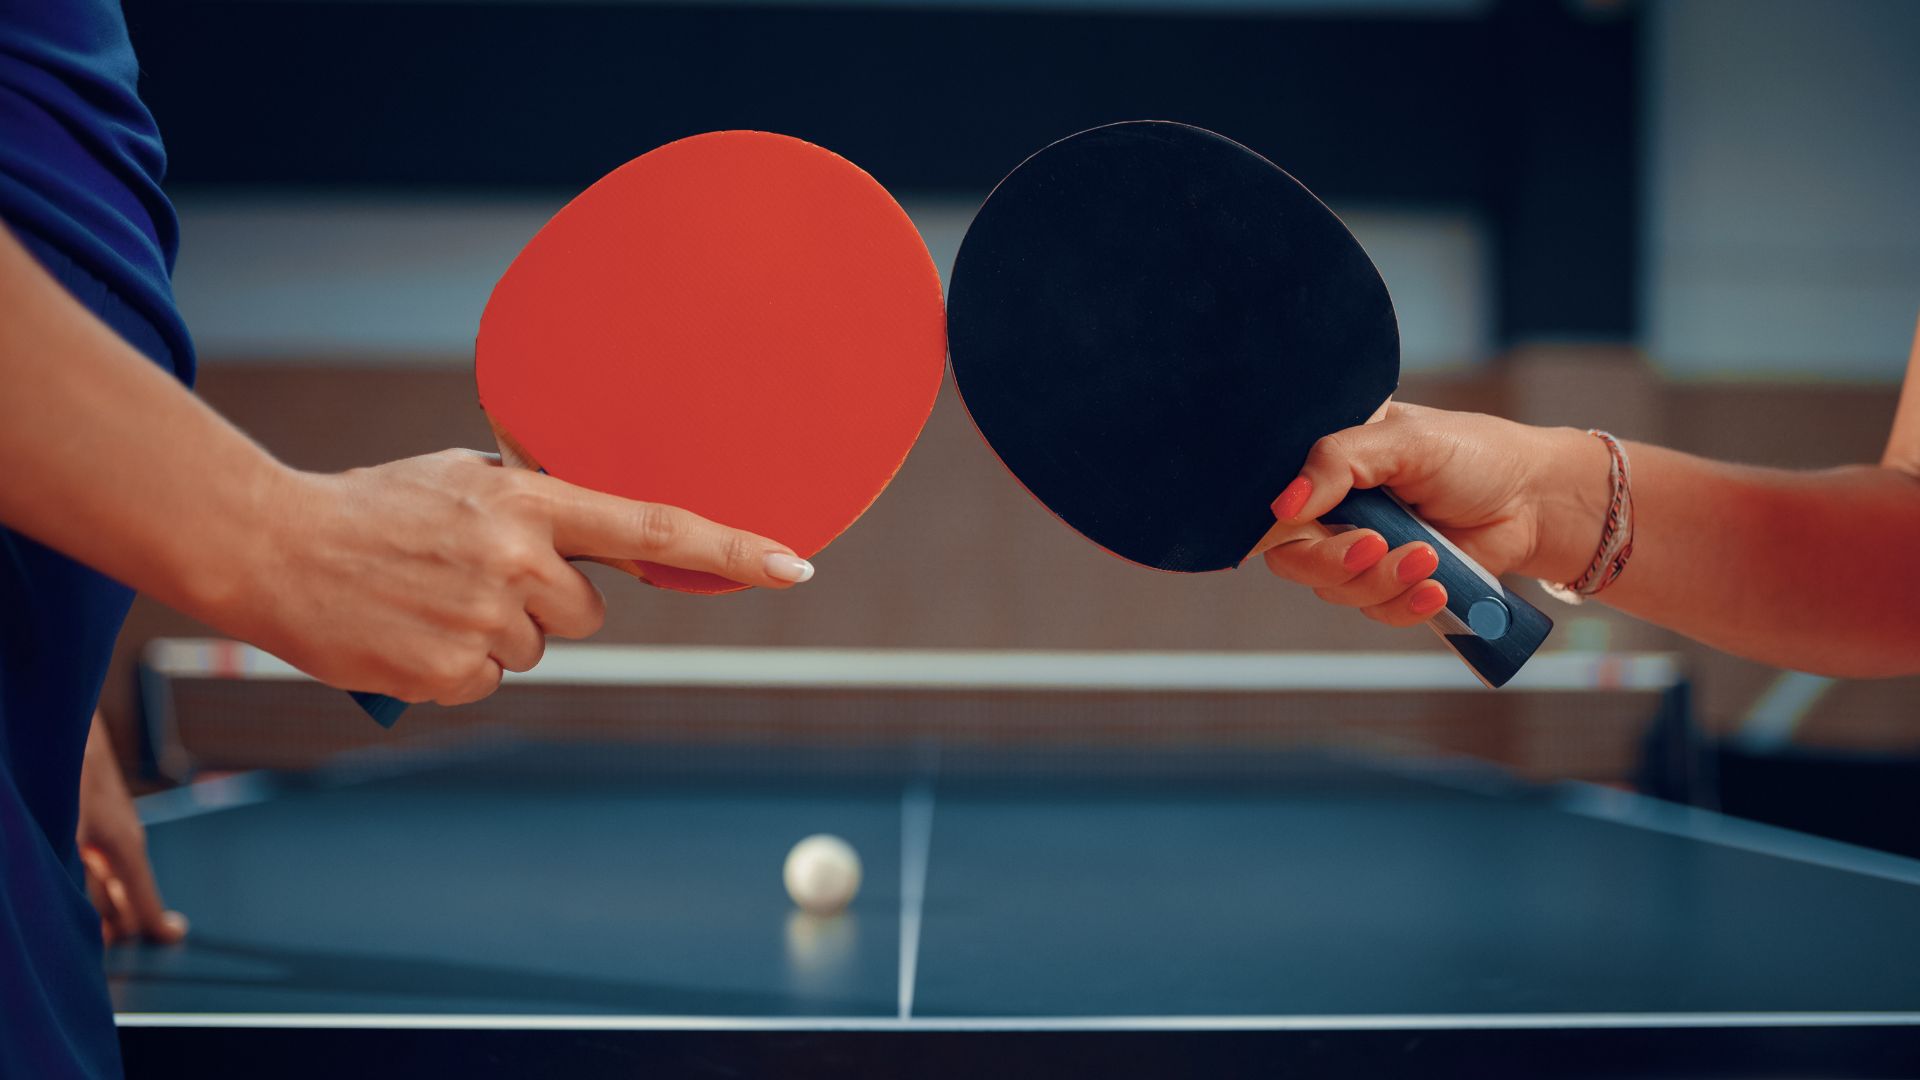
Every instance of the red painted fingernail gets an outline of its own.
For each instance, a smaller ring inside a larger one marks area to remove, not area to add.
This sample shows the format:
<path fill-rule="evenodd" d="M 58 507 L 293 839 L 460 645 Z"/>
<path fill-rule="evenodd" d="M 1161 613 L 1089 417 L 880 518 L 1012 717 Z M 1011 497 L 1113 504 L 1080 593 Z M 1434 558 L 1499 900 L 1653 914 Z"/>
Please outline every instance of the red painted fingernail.
<path fill-rule="evenodd" d="M 1445 589 L 1437 584 L 1426 584 L 1416 590 L 1410 602 L 1410 609 L 1417 615 L 1428 615 L 1438 610 L 1445 602 Z"/>
<path fill-rule="evenodd" d="M 1291 482 L 1273 502 L 1271 508 L 1277 520 L 1290 520 L 1299 513 L 1312 493 L 1312 483 L 1306 476 L 1300 476 Z"/>
<path fill-rule="evenodd" d="M 1411 584 L 1426 579 L 1437 569 L 1439 561 L 1437 554 L 1431 547 L 1423 546 L 1403 557 L 1395 571 L 1399 581 L 1405 584 Z"/>
<path fill-rule="evenodd" d="M 1348 571 L 1355 572 L 1363 571 L 1375 565 L 1389 550 L 1385 540 L 1376 535 L 1367 535 L 1354 543 L 1343 557 L 1343 564 Z"/>

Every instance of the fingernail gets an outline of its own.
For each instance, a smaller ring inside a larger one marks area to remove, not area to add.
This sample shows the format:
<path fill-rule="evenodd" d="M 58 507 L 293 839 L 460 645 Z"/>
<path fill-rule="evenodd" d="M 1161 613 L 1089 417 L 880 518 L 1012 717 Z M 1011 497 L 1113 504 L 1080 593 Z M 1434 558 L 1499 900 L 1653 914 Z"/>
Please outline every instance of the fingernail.
<path fill-rule="evenodd" d="M 1396 571 L 1397 579 L 1404 584 L 1412 584 L 1427 578 L 1437 569 L 1439 560 L 1436 552 L 1430 547 L 1423 546 L 1401 559 Z"/>
<path fill-rule="evenodd" d="M 1277 520 L 1291 520 L 1301 511 L 1312 492 L 1312 483 L 1306 476 L 1300 476 L 1291 482 L 1274 501 L 1271 506 L 1272 512 Z"/>
<path fill-rule="evenodd" d="M 190 928 L 190 922 L 184 914 L 176 911 L 169 911 L 163 914 L 163 921 L 172 933 L 178 936 L 184 936 Z"/>
<path fill-rule="evenodd" d="M 1410 602 L 1410 608 L 1415 614 L 1424 615 L 1432 614 L 1445 604 L 1445 589 L 1437 584 L 1428 584 L 1416 590 Z"/>
<path fill-rule="evenodd" d="M 802 583 L 810 580 L 814 573 L 814 568 L 811 563 L 798 557 L 781 553 L 767 555 L 764 565 L 767 574 L 778 580 L 794 583 Z"/>
<path fill-rule="evenodd" d="M 1344 556 L 1343 563 L 1346 569 L 1352 572 L 1362 571 L 1375 565 L 1389 550 L 1384 539 L 1376 535 L 1367 535 L 1354 543 Z"/>

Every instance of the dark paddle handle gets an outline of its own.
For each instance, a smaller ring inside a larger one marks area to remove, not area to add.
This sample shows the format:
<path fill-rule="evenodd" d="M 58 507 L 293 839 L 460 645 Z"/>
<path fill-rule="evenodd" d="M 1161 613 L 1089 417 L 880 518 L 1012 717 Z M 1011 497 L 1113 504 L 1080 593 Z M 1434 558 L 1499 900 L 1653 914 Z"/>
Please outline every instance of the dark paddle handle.
<path fill-rule="evenodd" d="M 374 693 L 349 691 L 350 697 L 373 719 L 383 727 L 391 728 L 408 707 L 407 703 L 396 698 Z"/>
<path fill-rule="evenodd" d="M 1447 607 L 1432 618 L 1430 625 L 1486 684 L 1497 689 L 1509 681 L 1542 645 L 1554 625 L 1547 616 L 1508 589 L 1413 512 L 1387 489 L 1357 489 L 1320 520 L 1326 523 L 1370 529 L 1379 533 L 1392 549 L 1417 540 L 1431 544 L 1440 560 L 1433 577 L 1448 590 Z"/>

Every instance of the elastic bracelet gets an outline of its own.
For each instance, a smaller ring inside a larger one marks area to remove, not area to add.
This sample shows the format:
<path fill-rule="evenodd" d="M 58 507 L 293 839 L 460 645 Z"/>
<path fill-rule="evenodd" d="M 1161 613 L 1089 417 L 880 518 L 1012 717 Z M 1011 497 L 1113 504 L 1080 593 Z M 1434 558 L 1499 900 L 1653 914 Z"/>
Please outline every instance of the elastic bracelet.
<path fill-rule="evenodd" d="M 1608 432 L 1590 428 L 1588 433 L 1603 441 L 1610 454 L 1610 498 L 1601 536 L 1593 558 L 1583 574 L 1575 581 L 1565 585 L 1542 581 L 1541 585 L 1549 595 L 1571 604 L 1577 604 L 1611 586 L 1622 573 L 1633 551 L 1634 525 L 1634 507 L 1631 490 L 1630 466 L 1626 452 L 1618 440 Z"/>

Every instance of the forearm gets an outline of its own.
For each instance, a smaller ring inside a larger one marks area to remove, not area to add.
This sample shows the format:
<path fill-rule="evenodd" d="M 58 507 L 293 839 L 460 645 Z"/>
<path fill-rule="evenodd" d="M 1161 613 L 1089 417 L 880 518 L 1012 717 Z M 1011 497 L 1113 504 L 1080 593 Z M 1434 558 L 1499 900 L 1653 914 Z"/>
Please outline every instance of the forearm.
<path fill-rule="evenodd" d="M 1920 670 L 1920 480 L 1886 467 L 1854 466 L 1815 472 L 1794 472 L 1714 462 L 1655 446 L 1629 443 L 1635 516 L 1634 554 L 1620 579 L 1598 598 L 1613 607 L 1732 653 L 1784 667 L 1842 676 L 1881 676 Z M 1582 522 L 1543 522 L 1542 535 L 1558 533 L 1564 552 L 1584 550 L 1571 574 L 1566 553 L 1547 560 L 1540 575 L 1570 581 L 1593 552 L 1599 523 L 1590 517 Z M 1605 485 L 1590 448 L 1568 442 L 1565 453 L 1579 465 L 1566 482 Z"/>
<path fill-rule="evenodd" d="M 203 615 L 238 585 L 234 573 L 256 561 L 261 528 L 274 517 L 270 505 L 291 473 L 108 329 L 52 279 L 4 228 L 0 228 L 0 472 L 0 521 L 189 613 Z"/>

